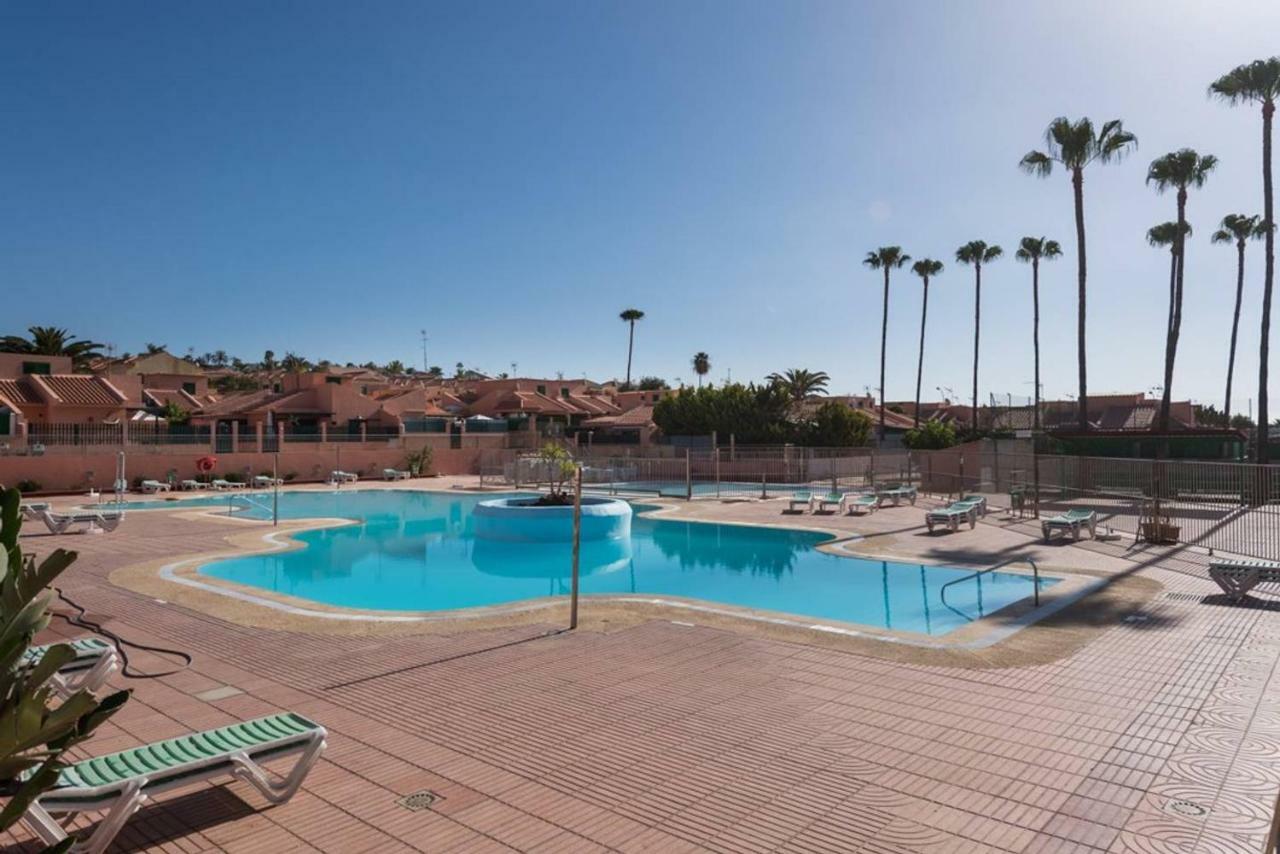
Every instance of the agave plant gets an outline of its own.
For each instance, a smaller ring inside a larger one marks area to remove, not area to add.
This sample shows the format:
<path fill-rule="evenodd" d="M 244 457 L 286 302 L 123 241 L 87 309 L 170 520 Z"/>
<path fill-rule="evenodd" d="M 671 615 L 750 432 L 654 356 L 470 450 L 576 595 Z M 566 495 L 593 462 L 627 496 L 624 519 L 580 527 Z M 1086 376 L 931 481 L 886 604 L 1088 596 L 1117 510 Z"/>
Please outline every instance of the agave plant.
<path fill-rule="evenodd" d="M 0 491 L 0 543 L 5 551 L 0 580 L 0 785 L 10 800 L 0 812 L 0 832 L 8 829 L 20 819 L 34 800 L 54 785 L 65 765 L 63 758 L 67 750 L 88 738 L 94 730 L 124 704 L 130 692 L 120 691 L 100 700 L 84 690 L 61 702 L 57 702 L 49 678 L 75 657 L 70 645 L 53 645 L 33 666 L 26 658 L 35 635 L 49 623 L 50 586 L 74 561 L 77 553 L 56 549 L 38 563 L 33 556 L 24 554 L 17 541 L 21 524 L 19 491 L 7 489 Z"/>

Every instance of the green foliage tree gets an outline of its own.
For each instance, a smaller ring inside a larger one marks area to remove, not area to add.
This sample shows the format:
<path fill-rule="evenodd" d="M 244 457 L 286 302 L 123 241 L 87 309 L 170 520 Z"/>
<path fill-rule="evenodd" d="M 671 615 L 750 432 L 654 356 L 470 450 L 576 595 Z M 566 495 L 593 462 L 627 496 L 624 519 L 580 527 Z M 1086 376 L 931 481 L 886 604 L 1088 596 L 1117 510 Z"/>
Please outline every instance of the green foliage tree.
<path fill-rule="evenodd" d="M 286 352 L 285 356 L 280 363 L 280 368 L 289 373 L 303 373 L 310 369 L 311 364 L 307 359 L 292 352 Z"/>
<path fill-rule="evenodd" d="M 78 340 L 65 329 L 54 327 L 32 326 L 27 331 L 30 337 L 10 335 L 0 339 L 0 352 L 52 356 L 66 356 L 71 358 L 73 367 L 80 369 L 87 367 L 92 360 L 101 357 L 101 349 L 103 345 L 87 340 Z"/>
<path fill-rule="evenodd" d="M 920 404 L 927 309 L 930 280 L 942 272 L 944 268 L 942 262 L 932 259 L 926 258 L 915 262 L 912 266 L 912 272 L 921 278 L 923 283 L 923 295 L 917 379 L 915 391 L 915 405 L 913 426 L 918 428 L 920 421 Z"/>
<path fill-rule="evenodd" d="M 698 387 L 702 387 L 703 377 L 711 371 L 711 364 L 709 355 L 705 352 L 700 351 L 692 357 L 692 366 L 697 378 Z"/>
<path fill-rule="evenodd" d="M 1272 170 L 1272 127 L 1277 100 L 1280 96 L 1280 55 L 1236 67 L 1210 85 L 1209 93 L 1233 106 L 1254 103 L 1260 103 L 1263 123 L 1262 136 L 1262 175 L 1264 206 L 1262 222 L 1264 226 L 1264 282 L 1259 355 L 1258 424 L 1267 424 L 1269 415 L 1268 387 L 1270 318 L 1275 268 L 1275 225 Z M 1264 464 L 1269 460 L 1268 430 L 1258 430 L 1254 458 L 1256 462 Z"/>
<path fill-rule="evenodd" d="M 636 386 L 639 390 L 646 391 L 660 390 L 668 388 L 668 384 L 664 379 L 654 376 L 644 376 L 637 381 Z"/>
<path fill-rule="evenodd" d="M 1038 433 L 1040 429 L 1040 393 L 1041 389 L 1040 374 L 1039 321 L 1039 267 L 1041 260 L 1052 260 L 1062 256 L 1061 247 L 1057 241 L 1027 236 L 1021 239 L 1019 247 L 1015 253 L 1016 260 L 1031 264 L 1033 276 L 1033 338 L 1034 360 L 1033 430 Z"/>
<path fill-rule="evenodd" d="M 976 431 L 978 427 L 978 393 L 981 290 L 981 276 L 982 266 L 995 260 L 1002 256 L 1004 250 L 998 245 L 988 246 L 983 240 L 972 240 L 956 250 L 956 261 L 973 266 L 975 273 L 975 320 L 972 411 L 972 429 Z"/>
<path fill-rule="evenodd" d="M 384 369 L 386 373 L 393 375 L 399 375 L 404 373 L 404 364 L 399 360 L 392 360 L 386 364 Z"/>
<path fill-rule="evenodd" d="M 428 445 L 424 445 L 421 449 L 406 450 L 405 466 L 414 477 L 429 475 L 433 460 L 433 449 Z"/>
<path fill-rule="evenodd" d="M 1172 320 L 1167 333 L 1162 400 L 1155 427 L 1161 431 L 1168 431 L 1170 423 L 1173 375 L 1181 327 L 1185 268 L 1186 206 L 1189 188 L 1201 188 L 1217 164 L 1217 158 L 1212 155 L 1201 155 L 1188 147 L 1155 159 L 1148 168 L 1147 183 L 1154 185 L 1157 191 L 1162 193 L 1170 189 L 1176 190 L 1177 218 L 1175 232 L 1175 260 L 1176 272 Z"/>
<path fill-rule="evenodd" d="M 644 318 L 645 314 L 643 311 L 635 308 L 628 308 L 619 313 L 619 318 L 629 324 L 628 353 L 625 380 L 626 387 L 630 387 L 635 325 L 640 320 Z"/>
<path fill-rule="evenodd" d="M 1086 286 L 1087 272 L 1083 193 L 1083 177 L 1085 168 L 1096 162 L 1102 164 L 1119 160 L 1137 146 L 1137 137 L 1124 130 L 1121 120 L 1107 121 L 1097 132 L 1090 118 L 1082 118 L 1074 122 L 1064 116 L 1052 120 L 1045 132 L 1045 150 L 1032 150 L 1021 159 L 1020 167 L 1030 174 L 1040 177 L 1048 177 L 1057 163 L 1070 174 L 1072 184 L 1077 244 L 1078 303 L 1077 308 L 1077 348 L 1079 385 L 1078 406 L 1079 429 L 1089 429 L 1087 391 L 1086 329 Z"/>
<path fill-rule="evenodd" d="M 811 371 L 807 369 L 789 369 L 783 373 L 773 373 L 766 378 L 769 383 L 786 391 L 792 400 L 798 403 L 803 401 L 811 395 L 824 394 L 830 381 L 827 373 L 822 371 Z"/>
<path fill-rule="evenodd" d="M 768 383 L 763 385 L 730 383 L 718 387 L 684 388 L 677 393 L 665 396 L 654 405 L 653 421 L 667 435 L 687 435 L 706 436 L 714 432 L 723 439 L 733 435 L 737 441 L 746 444 L 778 444 L 793 440 L 795 427 L 790 418 L 793 401 L 788 391 L 780 384 Z"/>
<path fill-rule="evenodd" d="M 904 446 L 912 450 L 934 450 L 947 448 L 957 444 L 956 432 L 950 424 L 932 418 L 920 426 L 907 431 L 904 435 L 903 440 Z"/>
<path fill-rule="evenodd" d="M 872 419 L 864 412 L 855 410 L 845 404 L 835 401 L 827 401 L 817 408 L 812 415 L 797 431 L 797 439 L 803 444 L 815 447 L 862 447 L 870 444 L 873 431 Z"/>
<path fill-rule="evenodd" d="M 262 369 L 268 371 L 272 371 L 276 369 L 277 365 L 274 351 L 270 350 L 265 350 L 261 365 Z"/>
<path fill-rule="evenodd" d="M 1233 376 L 1240 314 L 1242 306 L 1246 244 L 1248 240 L 1264 238 L 1266 230 L 1262 224 L 1261 217 L 1256 215 L 1228 214 L 1222 219 L 1220 228 L 1211 235 L 1212 243 L 1229 243 L 1235 245 L 1237 252 L 1237 274 L 1233 318 L 1230 341 L 1223 414 L 1225 418 L 1230 419 Z"/>
<path fill-rule="evenodd" d="M 885 378 L 887 338 L 887 322 L 889 303 L 890 274 L 892 269 L 899 269 L 910 260 L 910 256 L 904 253 L 900 246 L 885 246 L 868 253 L 863 262 L 869 268 L 883 271 L 883 299 L 879 386 L 879 438 L 883 443 L 885 432 Z"/>
<path fill-rule="evenodd" d="M 7 781 L 9 801 L 0 812 L 0 833 L 14 826 L 39 795 L 53 787 L 66 764 L 63 759 L 68 750 L 90 737 L 96 728 L 119 709 L 129 697 L 129 691 L 116 692 L 101 700 L 84 690 L 57 704 L 48 679 L 76 656 L 69 644 L 55 644 L 34 665 L 25 659 L 36 634 L 48 624 L 53 582 L 75 561 L 76 553 L 56 548 L 38 564 L 33 556 L 24 554 L 17 539 L 21 527 L 20 492 L 12 489 L 0 490 L 0 545 L 5 553 L 0 582 L 0 780 Z M 54 850 L 67 850 L 68 843 Z"/>
<path fill-rule="evenodd" d="M 170 425 L 178 425 L 190 423 L 190 412 L 173 401 L 169 401 L 164 405 L 161 415 Z"/>
<path fill-rule="evenodd" d="M 548 493 L 539 503 L 561 505 L 570 504 L 572 500 L 568 492 L 568 486 L 576 471 L 577 465 L 567 450 L 559 444 L 548 442 L 542 446 L 537 455 L 543 474 L 547 477 Z"/>

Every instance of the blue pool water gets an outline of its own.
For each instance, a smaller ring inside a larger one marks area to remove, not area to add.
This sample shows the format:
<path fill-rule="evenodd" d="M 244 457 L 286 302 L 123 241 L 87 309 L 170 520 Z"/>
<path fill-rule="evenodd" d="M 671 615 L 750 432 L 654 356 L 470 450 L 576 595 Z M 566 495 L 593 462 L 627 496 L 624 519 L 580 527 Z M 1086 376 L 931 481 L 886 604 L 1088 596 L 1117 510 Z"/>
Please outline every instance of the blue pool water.
<path fill-rule="evenodd" d="M 629 539 L 582 544 L 582 593 L 672 596 L 939 636 L 1032 594 L 1032 580 L 1020 574 L 994 573 L 949 587 L 944 604 L 939 590 L 947 582 L 967 576 L 971 570 L 895 563 L 827 554 L 814 548 L 828 537 L 820 533 L 749 526 L 673 521 L 636 515 Z M 338 492 L 287 492 L 280 495 L 281 518 L 344 517 L 359 524 L 296 534 L 303 549 L 218 561 L 201 568 L 207 575 L 328 605 L 377 610 L 445 610 L 507 603 L 569 593 L 570 549 L 567 544 L 515 543 L 476 539 L 472 534 L 472 508 L 493 495 L 463 495 L 406 491 L 346 490 Z M 180 505 L 222 507 L 245 500 L 222 496 L 182 501 Z M 259 496 L 265 505 L 244 509 L 245 515 L 269 519 L 269 496 Z M 178 502 L 148 501 L 127 504 L 133 508 L 175 507 Z M 1057 580 L 1043 578 L 1042 589 Z"/>

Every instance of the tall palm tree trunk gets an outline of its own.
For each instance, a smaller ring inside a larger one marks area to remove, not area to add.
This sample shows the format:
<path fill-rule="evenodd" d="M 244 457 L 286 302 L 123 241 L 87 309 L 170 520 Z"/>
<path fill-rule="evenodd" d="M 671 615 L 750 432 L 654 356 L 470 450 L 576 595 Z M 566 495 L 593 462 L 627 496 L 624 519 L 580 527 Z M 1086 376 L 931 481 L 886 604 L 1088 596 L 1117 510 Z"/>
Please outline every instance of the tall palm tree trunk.
<path fill-rule="evenodd" d="M 1173 296 L 1172 321 L 1167 338 L 1164 380 L 1158 424 L 1160 430 L 1166 432 L 1170 429 L 1172 384 L 1181 325 L 1185 267 L 1185 211 L 1187 194 L 1185 188 L 1180 188 L 1177 197 L 1177 234 L 1175 238 L 1176 257 L 1175 262 L 1176 274 L 1175 279 L 1176 285 Z"/>
<path fill-rule="evenodd" d="M 629 321 L 629 334 L 628 353 L 625 384 L 629 387 L 631 382 L 631 374 L 634 336 L 635 320 Z"/>
<path fill-rule="evenodd" d="M 887 264 L 884 269 L 884 289 L 882 319 L 882 334 L 880 362 L 879 397 L 879 441 L 883 444 L 885 437 L 885 379 L 887 332 L 887 317 L 889 301 L 889 288 L 890 272 Z"/>
<path fill-rule="evenodd" d="M 1262 316 L 1261 321 L 1257 443 L 1256 458 L 1259 463 L 1265 463 L 1269 461 L 1268 384 L 1269 336 L 1275 262 L 1274 255 L 1274 230 L 1273 191 L 1271 166 L 1272 150 L 1272 122 L 1275 110 L 1274 102 L 1266 101 L 1263 105 L 1263 185 L 1264 191 L 1265 251 L 1264 286 Z"/>
<path fill-rule="evenodd" d="M 915 394 L 914 419 L 913 427 L 918 428 L 920 421 L 920 402 L 922 379 L 923 358 L 925 342 L 925 334 L 927 311 L 929 279 L 926 275 L 923 279 L 923 295 L 922 312 L 917 379 Z"/>
<path fill-rule="evenodd" d="M 1039 337 L 1039 302 L 1038 283 L 1039 257 L 1032 259 L 1033 281 L 1033 362 L 1034 366 L 1033 393 L 1034 406 L 1033 413 L 1033 433 L 1037 434 L 1040 430 L 1040 360 Z M 1033 443 L 1036 438 L 1033 434 Z"/>
<path fill-rule="evenodd" d="M 981 286 L 981 261 L 974 263 L 975 275 L 975 326 L 974 349 L 971 428 L 975 434 L 978 429 L 978 395 L 980 324 Z"/>
<path fill-rule="evenodd" d="M 1223 413 L 1229 428 L 1231 422 L 1231 404 L 1234 364 L 1237 344 L 1238 328 L 1242 302 L 1244 279 L 1244 267 L 1246 243 L 1244 239 L 1238 239 L 1237 244 L 1238 255 L 1237 276 L 1237 283 L 1232 328 L 1230 340 L 1228 368 L 1226 380 L 1225 396 Z"/>
<path fill-rule="evenodd" d="M 1078 379 L 1079 383 L 1078 414 L 1079 429 L 1083 431 L 1089 430 L 1087 388 L 1086 321 L 1086 278 L 1087 272 L 1085 230 L 1083 204 L 1083 170 L 1079 168 L 1073 170 L 1072 180 L 1074 201 L 1078 260 L 1078 321 L 1077 326 L 1078 348 Z"/>

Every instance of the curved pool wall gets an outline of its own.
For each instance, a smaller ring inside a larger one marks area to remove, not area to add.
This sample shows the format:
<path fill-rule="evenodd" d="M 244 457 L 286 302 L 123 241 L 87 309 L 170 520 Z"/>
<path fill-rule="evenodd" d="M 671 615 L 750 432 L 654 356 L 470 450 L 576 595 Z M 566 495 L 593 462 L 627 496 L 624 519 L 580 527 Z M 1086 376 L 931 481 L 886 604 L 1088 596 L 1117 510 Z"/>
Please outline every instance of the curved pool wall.
<path fill-rule="evenodd" d="M 572 541 L 574 506 L 540 506 L 536 504 L 537 498 L 521 497 L 505 497 L 480 502 L 473 510 L 474 533 L 477 540 L 535 543 L 563 543 Z M 632 507 L 626 502 L 618 499 L 589 496 L 581 498 L 581 538 L 583 542 L 605 540 L 625 540 L 631 537 Z"/>

